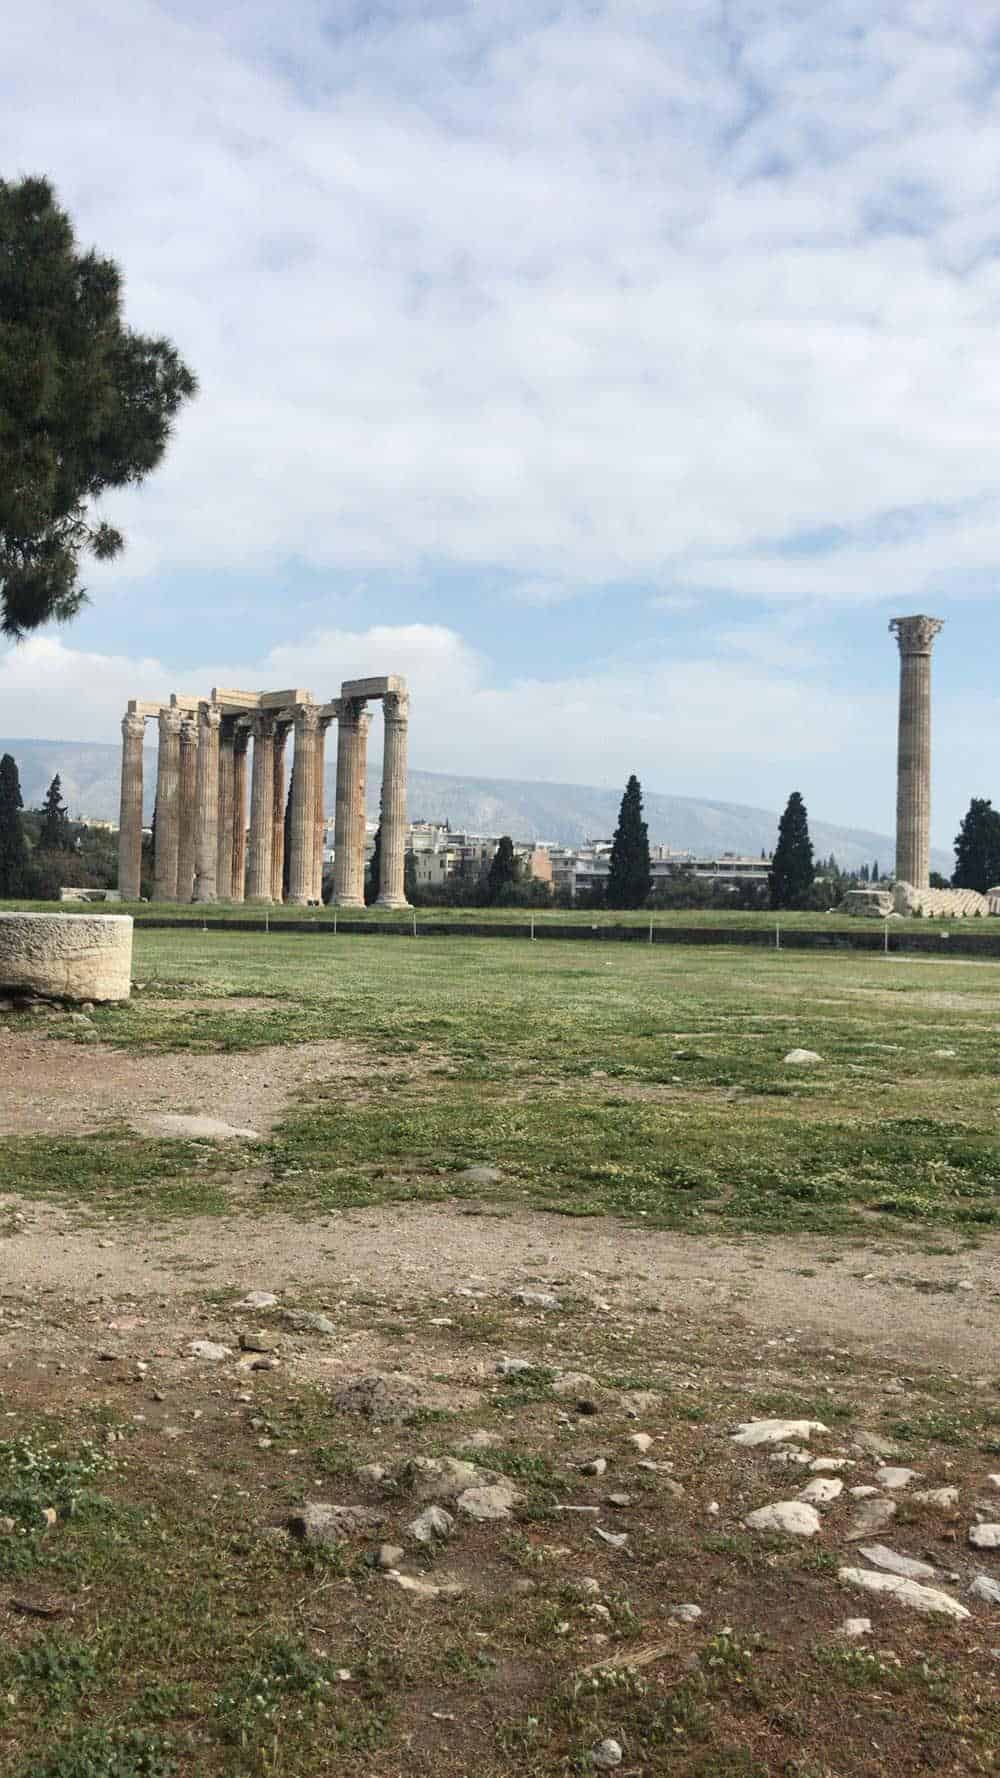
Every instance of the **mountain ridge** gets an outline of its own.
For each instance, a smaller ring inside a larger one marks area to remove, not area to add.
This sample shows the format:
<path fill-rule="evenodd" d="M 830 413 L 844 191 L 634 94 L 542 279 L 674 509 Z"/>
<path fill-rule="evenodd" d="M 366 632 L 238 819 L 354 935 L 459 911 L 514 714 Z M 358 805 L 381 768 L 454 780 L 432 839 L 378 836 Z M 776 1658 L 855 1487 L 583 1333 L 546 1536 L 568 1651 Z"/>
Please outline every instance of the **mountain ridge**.
<path fill-rule="evenodd" d="M 621 794 L 618 789 L 535 780 L 489 778 L 412 769 L 409 774 L 409 804 L 411 820 L 449 820 L 452 828 L 574 846 L 592 838 L 609 838 L 616 823 Z M 59 772 L 65 802 L 73 815 L 116 822 L 118 816 L 120 752 L 115 744 L 0 738 L 0 752 L 10 752 L 18 762 L 25 806 L 38 807 L 53 776 Z M 725 851 L 753 855 L 774 847 L 778 812 L 724 800 L 643 791 L 650 842 L 704 855 Z M 818 857 L 834 853 L 845 868 L 877 861 L 890 870 L 895 847 L 889 835 L 810 817 L 810 830 Z M 156 769 L 155 748 L 144 749 L 146 819 L 151 818 Z M 377 815 L 381 764 L 373 759 L 369 773 L 368 810 Z M 327 810 L 333 811 L 336 766 L 328 757 L 325 776 Z M 950 873 L 950 855 L 936 850 L 931 857 L 934 868 Z"/>

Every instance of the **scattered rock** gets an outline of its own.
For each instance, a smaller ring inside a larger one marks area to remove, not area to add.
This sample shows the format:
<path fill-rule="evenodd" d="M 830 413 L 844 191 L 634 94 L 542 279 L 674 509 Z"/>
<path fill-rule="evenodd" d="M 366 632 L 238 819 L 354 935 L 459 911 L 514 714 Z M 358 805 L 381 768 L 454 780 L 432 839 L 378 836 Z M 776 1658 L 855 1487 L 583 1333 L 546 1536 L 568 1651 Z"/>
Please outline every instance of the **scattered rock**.
<path fill-rule="evenodd" d="M 494 1448 L 503 1444 L 503 1439 L 499 1434 L 481 1429 L 473 1433 L 467 1438 L 462 1441 L 465 1447 L 477 1450 Z"/>
<path fill-rule="evenodd" d="M 1000 1581 L 985 1575 L 980 1575 L 975 1577 L 969 1588 L 970 1594 L 988 1603 L 1000 1605 Z"/>
<path fill-rule="evenodd" d="M 653 1443 L 652 1436 L 642 1431 L 628 1436 L 628 1442 L 643 1456 L 649 1451 Z"/>
<path fill-rule="evenodd" d="M 880 1468 L 876 1473 L 876 1481 L 880 1487 L 890 1490 L 896 1490 L 904 1488 L 916 1477 L 918 1472 L 910 1468 L 893 1466 Z"/>
<path fill-rule="evenodd" d="M 812 1433 L 825 1434 L 829 1429 L 821 1422 L 809 1420 L 763 1419 L 739 1424 L 732 1436 L 733 1443 L 743 1446 L 754 1446 L 782 1444 L 794 1439 L 808 1441 Z"/>
<path fill-rule="evenodd" d="M 189 1344 L 188 1351 L 190 1356 L 209 1362 L 220 1362 L 232 1356 L 232 1350 L 226 1345 L 208 1340 L 201 1339 L 193 1341 Z"/>
<path fill-rule="evenodd" d="M 791 1536 L 813 1537 L 819 1530 L 821 1521 L 815 1507 L 801 1500 L 778 1501 L 751 1512 L 744 1520 L 745 1526 L 750 1529 L 776 1532 Z"/>
<path fill-rule="evenodd" d="M 494 1185 L 502 1182 L 503 1174 L 499 1169 L 485 1165 L 475 1165 L 459 1171 L 456 1177 L 463 1182 L 475 1185 L 484 1186 Z"/>
<path fill-rule="evenodd" d="M 810 1460 L 809 1467 L 811 1472 L 822 1473 L 834 1473 L 851 1466 L 851 1460 L 846 1458 L 821 1457 Z"/>
<path fill-rule="evenodd" d="M 990 1473 L 987 1478 L 992 1487 L 1000 1492 L 1000 1473 Z"/>
<path fill-rule="evenodd" d="M 838 1578 L 843 1584 L 886 1595 L 924 1614 L 941 1614 L 956 1620 L 964 1620 L 970 1616 L 968 1609 L 943 1591 L 897 1575 L 844 1566 L 838 1572 Z"/>
<path fill-rule="evenodd" d="M 786 1065 L 813 1065 L 822 1061 L 822 1056 L 817 1052 L 803 1048 L 794 1048 L 786 1054 L 783 1060 Z"/>
<path fill-rule="evenodd" d="M 601 1455 L 580 1464 L 579 1469 L 582 1474 L 597 1477 L 603 1476 L 607 1469 L 607 1459 Z"/>
<path fill-rule="evenodd" d="M 376 1564 L 380 1570 L 389 1570 L 397 1567 L 404 1557 L 404 1551 L 402 1547 L 387 1543 L 383 1543 L 379 1548 L 376 1559 Z"/>
<path fill-rule="evenodd" d="M 521 1359 L 505 1357 L 499 1361 L 496 1367 L 497 1374 L 504 1377 L 515 1377 L 535 1368 L 530 1361 Z"/>
<path fill-rule="evenodd" d="M 409 1532 L 418 1542 L 429 1544 L 436 1538 L 447 1539 L 453 1530 L 455 1522 L 451 1514 L 439 1506 L 431 1504 L 407 1526 Z"/>
<path fill-rule="evenodd" d="M 697 1622 L 703 1615 L 702 1609 L 696 1604 L 689 1602 L 683 1602 L 672 1607 L 669 1614 L 671 1622 L 690 1623 Z"/>
<path fill-rule="evenodd" d="M 896 1515 L 896 1503 L 881 1496 L 877 1496 L 862 1501 L 850 1520 L 844 1536 L 848 1542 L 858 1542 L 884 1530 Z"/>
<path fill-rule="evenodd" d="M 390 1374 L 375 1373 L 351 1380 L 333 1396 L 333 1405 L 340 1412 L 355 1414 L 381 1425 L 391 1425 L 403 1423 L 417 1408 L 419 1397 L 419 1387 L 416 1380 L 401 1373 Z"/>
<path fill-rule="evenodd" d="M 984 1549 L 1000 1549 L 1000 1523 L 984 1523 L 971 1526 L 968 1533 L 968 1542 L 974 1547 Z"/>
<path fill-rule="evenodd" d="M 287 1529 L 292 1536 L 303 1541 L 339 1544 L 384 1523 L 384 1514 L 364 1506 L 343 1506 L 320 1502 L 306 1502 L 300 1510 L 290 1516 L 287 1522 Z"/>
<path fill-rule="evenodd" d="M 859 1546 L 859 1554 L 874 1566 L 882 1570 L 916 1580 L 933 1579 L 937 1571 L 931 1564 L 904 1556 L 881 1544 Z"/>
<path fill-rule="evenodd" d="M 325 1315 L 319 1312 L 290 1310 L 285 1312 L 284 1320 L 297 1331 L 313 1332 L 326 1336 L 331 1336 L 337 1333 L 337 1326 Z"/>
<path fill-rule="evenodd" d="M 613 1492 L 605 1497 L 607 1504 L 619 1509 L 624 1509 L 630 1507 L 633 1503 L 632 1497 L 626 1493 L 622 1492 Z"/>
<path fill-rule="evenodd" d="M 195 1115 L 164 1113 L 155 1113 L 144 1118 L 143 1124 L 153 1132 L 175 1137 L 208 1140 L 238 1140 L 261 1141 L 260 1133 L 249 1127 L 237 1127 L 223 1120 L 200 1114 Z"/>
<path fill-rule="evenodd" d="M 848 1491 L 852 1498 L 860 1500 L 870 1498 L 877 1495 L 880 1491 L 873 1485 L 857 1485 L 851 1487 Z"/>
<path fill-rule="evenodd" d="M 854 1444 L 867 1454 L 878 1458 L 889 1459 L 900 1455 L 900 1447 L 892 1440 L 874 1431 L 862 1430 L 855 1435 Z"/>
<path fill-rule="evenodd" d="M 780 1466 L 808 1466 L 810 1461 L 808 1452 L 800 1447 L 794 1446 L 777 1446 L 770 1450 L 768 1454 L 770 1463 Z"/>
<path fill-rule="evenodd" d="M 864 1617 L 852 1617 L 844 1620 L 839 1627 L 839 1633 L 850 1639 L 857 1639 L 872 1633 L 872 1622 L 870 1618 Z"/>
<path fill-rule="evenodd" d="M 817 1507 L 821 1511 L 830 1507 L 839 1497 L 843 1490 L 843 1483 L 839 1478 L 818 1476 L 806 1485 L 800 1492 L 799 1499 Z"/>
<path fill-rule="evenodd" d="M 259 1331 L 241 1332 L 238 1337 L 239 1346 L 242 1351 L 249 1353 L 270 1353 L 273 1349 L 273 1343 L 266 1335 Z"/>
<path fill-rule="evenodd" d="M 513 1293 L 512 1300 L 524 1307 L 548 1311 L 558 1309 L 560 1305 L 559 1299 L 551 1293 L 527 1289 L 520 1289 Z"/>
<path fill-rule="evenodd" d="M 594 1527 L 594 1534 L 609 1546 L 618 1549 L 624 1548 L 627 1542 L 628 1533 L 612 1534 L 599 1527 Z"/>
<path fill-rule="evenodd" d="M 508 1518 L 513 1507 L 521 1497 L 510 1482 L 503 1480 L 490 1485 L 467 1488 L 458 1496 L 457 1505 L 459 1512 L 478 1522 L 494 1521 Z"/>
<path fill-rule="evenodd" d="M 591 1374 L 576 1371 L 562 1371 L 556 1377 L 552 1385 L 554 1393 L 560 1396 L 572 1395 L 577 1396 L 595 1388 L 595 1379 Z"/>
<path fill-rule="evenodd" d="M 236 1307 L 259 1310 L 276 1306 L 278 1302 L 278 1298 L 273 1292 L 254 1290 L 248 1293 L 246 1297 L 237 1303 Z"/>
<path fill-rule="evenodd" d="M 913 1498 L 921 1503 L 946 1507 L 952 1507 L 958 1503 L 959 1495 L 959 1489 L 955 1486 L 945 1486 L 940 1488 L 920 1490 L 914 1493 Z"/>
<path fill-rule="evenodd" d="M 612 1738 L 606 1738 L 597 1746 L 591 1750 L 589 1758 L 593 1767 L 600 1770 L 608 1770 L 616 1768 L 621 1765 L 623 1758 L 623 1751 L 618 1741 Z"/>
<path fill-rule="evenodd" d="M 419 1598 L 434 1599 L 443 1597 L 454 1598 L 461 1596 L 464 1591 L 463 1585 L 456 1581 L 442 1580 L 436 1583 L 404 1574 L 397 1569 L 393 1568 L 386 1571 L 385 1578 L 405 1591 Z"/>
<path fill-rule="evenodd" d="M 440 1459 L 418 1457 L 405 1464 L 399 1479 L 411 1481 L 416 1498 L 422 1501 L 454 1499 L 464 1491 L 478 1487 L 485 1482 L 495 1481 L 499 1478 L 481 1471 L 474 1463 L 448 1456 Z"/>

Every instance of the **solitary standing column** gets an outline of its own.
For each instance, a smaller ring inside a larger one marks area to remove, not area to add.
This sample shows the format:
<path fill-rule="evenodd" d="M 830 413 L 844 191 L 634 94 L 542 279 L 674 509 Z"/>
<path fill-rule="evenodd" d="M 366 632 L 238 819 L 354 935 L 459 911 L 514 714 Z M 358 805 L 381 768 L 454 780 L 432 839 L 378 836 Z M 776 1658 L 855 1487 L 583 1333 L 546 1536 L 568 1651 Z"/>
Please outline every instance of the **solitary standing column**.
<path fill-rule="evenodd" d="M 339 713 L 335 823 L 334 901 L 337 906 L 363 906 L 363 894 L 358 895 L 353 860 L 357 847 L 359 787 L 359 764 L 362 745 L 362 725 L 367 735 L 367 725 L 364 721 L 365 703 L 363 699 L 341 699 Z"/>
<path fill-rule="evenodd" d="M 895 879 L 919 889 L 929 888 L 931 748 L 931 652 L 934 639 L 943 626 L 943 621 L 923 615 L 892 619 L 888 629 L 896 634 L 900 655 L 900 682 L 898 739 L 896 841 Z"/>
<path fill-rule="evenodd" d="M 219 734 L 221 713 L 217 705 L 205 703 L 199 706 L 199 738 L 197 784 L 197 804 L 196 867 L 194 901 L 198 903 L 214 902 L 217 898 L 218 831 L 219 805 Z"/>
<path fill-rule="evenodd" d="M 274 739 L 274 718 L 267 712 L 258 712 L 251 721 L 254 744 L 252 774 L 248 877 L 246 894 L 248 900 L 263 903 L 272 900 L 271 880 L 273 837 Z"/>
<path fill-rule="evenodd" d="M 315 743 L 314 774 L 315 802 L 314 807 L 312 891 L 311 898 L 317 904 L 322 905 L 324 849 L 325 845 L 325 743 L 330 718 L 319 722 Z"/>
<path fill-rule="evenodd" d="M 139 900 L 141 889 L 143 789 L 143 750 L 145 723 L 143 716 L 129 711 L 122 720 L 122 753 L 119 842 L 118 887 L 123 900 Z"/>
<path fill-rule="evenodd" d="M 289 886 L 288 899 L 291 904 L 306 906 L 312 898 L 315 810 L 315 766 L 316 742 L 319 729 L 319 714 L 316 706 L 298 705 L 295 714 L 295 743 L 290 830 Z"/>
<path fill-rule="evenodd" d="M 196 862 L 197 808 L 197 764 L 199 740 L 197 719 L 184 714 L 181 721 L 180 740 L 179 814 L 179 837 L 177 899 L 181 902 L 190 902 L 193 897 Z"/>
<path fill-rule="evenodd" d="M 218 900 L 227 901 L 232 899 L 233 828 L 234 814 L 234 765 L 235 720 L 231 717 L 222 719 L 219 730 L 218 812 L 216 879 L 216 892 Z"/>
<path fill-rule="evenodd" d="M 404 883 L 407 828 L 407 754 L 409 698 L 406 691 L 389 694 L 383 699 L 384 737 L 380 827 L 379 892 L 375 905 L 391 909 L 407 908 Z"/>
<path fill-rule="evenodd" d="M 236 726 L 234 738 L 233 797 L 234 809 L 232 835 L 231 891 L 233 902 L 243 902 L 245 898 L 247 821 L 247 755 L 249 739 L 249 728 L 240 721 Z"/>
<path fill-rule="evenodd" d="M 178 885 L 179 823 L 179 769 L 181 713 L 177 708 L 163 708 L 159 714 L 159 738 L 155 825 L 155 846 L 153 899 L 157 901 L 176 901 Z"/>
<path fill-rule="evenodd" d="M 284 897 L 285 856 L 286 768 L 286 746 L 290 724 L 278 721 L 275 728 L 274 760 L 273 823 L 271 881 L 271 895 L 274 902 L 281 903 Z"/>

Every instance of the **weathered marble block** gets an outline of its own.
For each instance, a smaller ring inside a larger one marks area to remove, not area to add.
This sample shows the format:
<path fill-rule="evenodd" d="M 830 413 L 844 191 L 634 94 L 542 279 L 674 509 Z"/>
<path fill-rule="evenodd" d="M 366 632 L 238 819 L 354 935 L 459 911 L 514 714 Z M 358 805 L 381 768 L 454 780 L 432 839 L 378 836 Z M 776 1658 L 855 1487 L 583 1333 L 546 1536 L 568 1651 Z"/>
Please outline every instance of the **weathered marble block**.
<path fill-rule="evenodd" d="M 75 915 L 2 912 L 0 916 L 0 994 L 19 993 L 72 1001 L 109 1002 L 127 1000 L 130 995 L 133 919 L 124 915 Z"/>

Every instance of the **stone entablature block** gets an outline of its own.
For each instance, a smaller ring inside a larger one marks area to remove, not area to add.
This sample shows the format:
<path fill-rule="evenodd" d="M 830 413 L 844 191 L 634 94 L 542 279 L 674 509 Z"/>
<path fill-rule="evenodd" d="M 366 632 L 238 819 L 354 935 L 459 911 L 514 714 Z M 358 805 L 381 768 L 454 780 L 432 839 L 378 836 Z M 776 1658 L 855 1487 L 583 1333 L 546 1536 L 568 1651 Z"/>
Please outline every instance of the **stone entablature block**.
<path fill-rule="evenodd" d="M 953 918 L 986 917 L 992 912 L 989 898 L 974 891 L 961 889 L 919 889 L 906 882 L 895 882 L 893 889 L 893 911 L 907 917 Z"/>

